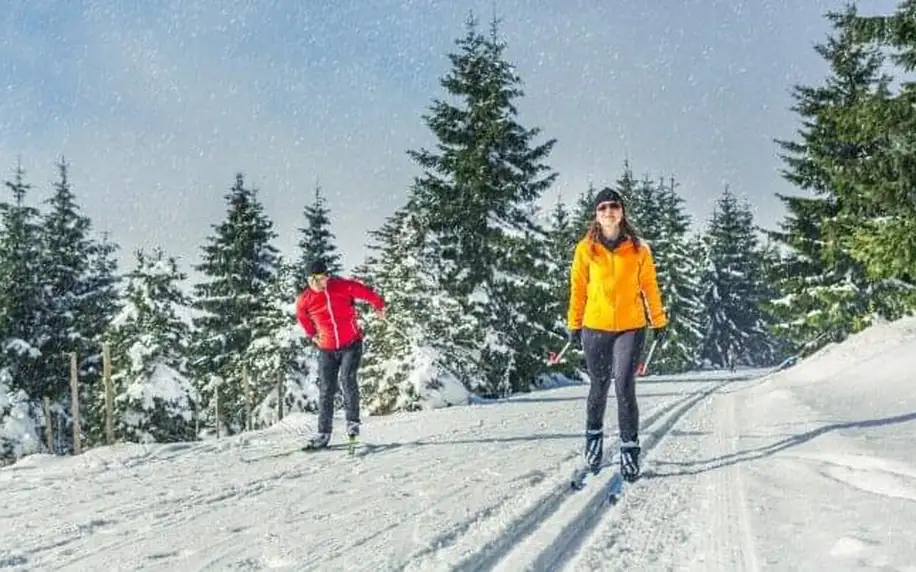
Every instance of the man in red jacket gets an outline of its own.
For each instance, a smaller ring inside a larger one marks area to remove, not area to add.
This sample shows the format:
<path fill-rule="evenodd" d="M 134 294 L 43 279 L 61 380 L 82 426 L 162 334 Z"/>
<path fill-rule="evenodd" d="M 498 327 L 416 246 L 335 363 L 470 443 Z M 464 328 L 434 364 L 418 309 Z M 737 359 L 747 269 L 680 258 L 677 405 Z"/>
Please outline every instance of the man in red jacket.
<path fill-rule="evenodd" d="M 308 286 L 297 298 L 297 318 L 305 332 L 319 350 L 319 414 L 317 434 L 307 444 L 308 449 L 328 446 L 332 429 L 334 399 L 339 386 L 343 394 L 348 437 L 354 438 L 359 434 L 360 418 L 360 405 L 357 372 L 363 352 L 363 333 L 358 324 L 354 304 L 357 299 L 368 301 L 373 307 L 379 317 L 384 317 L 385 303 L 375 291 L 357 280 L 329 276 L 326 264 L 321 260 L 311 263 L 309 269 Z"/>

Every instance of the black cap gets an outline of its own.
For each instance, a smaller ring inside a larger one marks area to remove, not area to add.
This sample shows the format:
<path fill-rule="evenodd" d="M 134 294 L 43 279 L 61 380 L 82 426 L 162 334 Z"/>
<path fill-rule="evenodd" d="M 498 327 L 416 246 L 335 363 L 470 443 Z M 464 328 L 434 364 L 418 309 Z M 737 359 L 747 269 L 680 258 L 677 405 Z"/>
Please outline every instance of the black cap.
<path fill-rule="evenodd" d="M 619 192 L 608 187 L 604 187 L 599 191 L 595 197 L 593 205 L 596 210 L 601 203 L 610 202 L 617 202 L 623 205 L 624 201 L 622 196 Z"/>
<path fill-rule="evenodd" d="M 308 275 L 323 274 L 327 274 L 328 270 L 327 264 L 323 260 L 319 259 L 311 262 L 308 268 Z"/>

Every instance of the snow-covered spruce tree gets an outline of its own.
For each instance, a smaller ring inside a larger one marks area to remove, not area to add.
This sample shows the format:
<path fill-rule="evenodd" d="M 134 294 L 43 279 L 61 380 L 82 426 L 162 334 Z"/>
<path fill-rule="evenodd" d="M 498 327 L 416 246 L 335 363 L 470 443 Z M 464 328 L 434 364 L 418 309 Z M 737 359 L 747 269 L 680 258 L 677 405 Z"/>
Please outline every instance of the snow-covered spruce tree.
<path fill-rule="evenodd" d="M 860 16 L 853 5 L 844 12 L 829 16 L 839 28 L 854 38 L 849 51 L 876 49 L 889 55 L 887 63 L 893 63 L 899 78 L 884 78 L 876 90 L 849 105 L 833 110 L 832 118 L 836 121 L 838 145 L 868 146 L 868 152 L 837 162 L 827 162 L 823 164 L 829 174 L 832 188 L 839 198 L 840 213 L 838 218 L 847 222 L 850 234 L 843 237 L 854 260 L 863 265 L 871 281 L 891 281 L 912 291 L 916 286 L 916 171 L 916 110 L 913 104 L 916 88 L 908 76 L 916 69 L 916 1 L 902 0 L 891 15 Z M 907 305 L 910 312 L 916 306 L 911 299 Z M 898 83 L 900 88 L 891 90 L 892 83 Z"/>
<path fill-rule="evenodd" d="M 307 284 L 307 273 L 310 262 L 320 259 L 326 261 L 330 273 L 339 274 L 342 270 L 339 253 L 335 244 L 335 238 L 331 230 L 330 210 L 319 186 L 315 188 L 314 202 L 304 208 L 305 227 L 299 228 L 299 236 L 298 247 L 300 256 L 296 268 L 296 288 L 303 289 Z"/>
<path fill-rule="evenodd" d="M 665 343 L 653 358 L 653 370 L 662 373 L 680 373 L 694 368 L 697 364 L 703 336 L 702 326 L 704 314 L 700 277 L 702 258 L 698 255 L 697 238 L 691 235 L 690 219 L 685 210 L 683 198 L 677 193 L 675 180 L 672 176 L 667 185 L 662 180 L 657 185 L 655 199 L 659 223 L 656 231 L 659 235 L 652 244 L 662 296 L 670 320 Z"/>
<path fill-rule="evenodd" d="M 23 390 L 31 399 L 39 400 L 45 393 L 45 376 L 42 370 L 42 317 L 47 314 L 46 301 L 43 295 L 41 282 L 43 257 L 40 240 L 39 211 L 25 202 L 31 186 L 24 182 L 24 170 L 18 165 L 12 181 L 6 181 L 5 186 L 11 195 L 12 202 L 0 202 L 0 368 L 7 371 L 10 390 Z"/>
<path fill-rule="evenodd" d="M 886 92 L 889 79 L 883 72 L 885 61 L 879 48 L 858 43 L 852 26 L 857 11 L 851 7 L 846 12 L 829 15 L 835 33 L 824 43 L 814 47 L 829 66 L 830 73 L 821 86 L 796 86 L 793 93 L 795 103 L 792 108 L 802 122 L 798 141 L 777 140 L 785 166 L 782 176 L 807 194 L 799 196 L 777 195 L 789 211 L 777 229 L 767 233 L 784 251 L 772 277 L 780 292 L 771 307 L 778 319 L 774 321 L 774 335 L 787 339 L 793 352 L 809 353 L 829 342 L 837 342 L 873 323 L 874 318 L 896 319 L 912 308 L 913 287 L 894 279 L 870 279 L 863 263 L 856 260 L 851 238 L 875 212 L 862 202 L 859 191 L 843 175 L 844 170 L 851 171 L 861 157 L 876 157 L 883 137 L 860 138 L 843 126 L 842 118 Z"/>
<path fill-rule="evenodd" d="M 595 220 L 595 207 L 594 202 L 597 192 L 594 184 L 590 182 L 588 186 L 577 198 L 572 209 L 569 227 L 569 240 L 574 247 L 586 235 L 588 227 Z M 550 277 L 555 280 L 562 280 L 561 291 L 564 313 L 557 318 L 562 327 L 561 333 L 566 334 L 566 309 L 568 308 L 570 292 L 570 270 L 572 262 L 572 253 L 570 253 L 568 260 L 558 271 L 558 275 Z M 581 347 L 571 347 L 564 357 L 567 372 L 571 372 L 572 368 L 585 369 L 584 353 Z M 553 244 L 556 239 L 552 239 L 549 243 Z"/>
<path fill-rule="evenodd" d="M 46 269 L 42 276 L 50 306 L 50 312 L 44 328 L 47 336 L 47 381 L 52 397 L 64 397 L 69 403 L 69 386 L 67 352 L 77 352 L 80 362 L 80 374 L 85 373 L 83 366 L 89 351 L 94 350 L 82 331 L 90 316 L 83 316 L 83 297 L 88 289 L 86 268 L 88 260 L 92 260 L 93 246 L 90 234 L 92 221 L 81 213 L 69 181 L 67 164 L 61 162 L 58 166 L 60 179 L 54 183 L 53 195 L 46 201 L 47 209 L 42 223 L 45 258 L 43 262 Z"/>
<path fill-rule="evenodd" d="M 773 357 L 775 361 L 781 361 L 790 356 L 798 355 L 798 348 L 788 336 L 782 335 L 779 323 L 780 318 L 776 303 L 779 299 L 782 291 L 781 276 L 783 262 L 779 244 L 767 236 L 760 247 L 761 273 L 764 278 L 760 281 L 761 297 L 764 301 L 761 308 L 764 314 L 770 341 L 773 348 Z"/>
<path fill-rule="evenodd" d="M 641 180 L 634 179 L 630 164 L 626 162 L 624 172 L 617 182 L 617 190 L 623 194 L 626 204 L 626 215 L 641 237 L 653 249 L 653 258 L 657 257 L 656 250 L 661 251 L 665 249 L 661 245 L 664 241 L 662 226 L 663 216 L 659 209 L 659 191 L 654 182 L 649 179 L 647 175 Z"/>
<path fill-rule="evenodd" d="M 99 344 L 101 339 L 121 309 L 121 295 L 118 289 L 123 279 L 117 267 L 116 254 L 119 248 L 110 238 L 108 233 L 102 233 L 101 238 L 92 242 L 91 254 L 86 266 L 85 284 L 86 288 L 82 303 L 87 321 L 81 328 L 91 348 L 85 366 L 87 373 L 95 380 L 101 373 L 101 358 Z"/>
<path fill-rule="evenodd" d="M 46 311 L 39 280 L 41 273 L 41 248 L 37 209 L 26 204 L 26 196 L 31 188 L 24 180 L 24 171 L 20 164 L 14 172 L 13 181 L 5 181 L 5 188 L 12 193 L 12 202 L 0 201 L 0 465 L 43 449 L 39 436 L 43 422 L 40 401 L 43 391 L 41 362 L 41 318 Z"/>
<path fill-rule="evenodd" d="M 23 389 L 12 388 L 11 377 L 7 368 L 0 367 L 0 466 L 14 461 L 22 457 L 39 452 L 44 448 L 40 436 L 41 419 L 38 407 Z"/>
<path fill-rule="evenodd" d="M 577 199 L 572 215 L 573 218 L 571 232 L 574 236 L 576 242 L 586 234 L 588 226 L 595 218 L 595 214 L 594 201 L 597 194 L 597 190 L 592 182 L 586 189 Z"/>
<path fill-rule="evenodd" d="M 282 410 L 284 415 L 291 412 L 317 412 L 318 389 L 316 382 L 317 364 L 315 348 L 309 343 L 296 319 L 295 302 L 299 289 L 298 268 L 279 259 L 277 276 L 269 283 L 265 296 L 267 305 L 265 313 L 254 318 L 253 325 L 254 338 L 245 351 L 242 361 L 247 367 L 254 405 L 253 428 L 268 427 L 279 420 L 278 392 L 282 391 Z"/>
<path fill-rule="evenodd" d="M 774 361 L 774 349 L 767 332 L 767 323 L 764 312 L 765 292 L 761 282 L 765 277 L 752 214 L 748 206 L 741 204 L 727 187 L 718 201 L 706 234 L 707 254 L 701 285 L 703 292 L 705 312 L 702 359 L 715 367 L 726 367 L 731 364 L 749 366 L 765 366 Z"/>
<path fill-rule="evenodd" d="M 118 310 L 116 263 L 113 258 L 115 247 L 111 242 L 94 240 L 91 234 L 91 220 L 81 212 L 70 184 L 67 163 L 62 159 L 58 165 L 59 179 L 55 182 L 52 195 L 46 202 L 48 208 L 42 219 L 43 266 L 42 281 L 49 308 L 42 328 L 45 338 L 42 349 L 45 372 L 43 380 L 48 394 L 54 402 L 52 414 L 63 415 L 69 425 L 66 432 L 56 436 L 58 450 L 68 450 L 72 445 L 72 435 L 67 435 L 72 417 L 69 383 L 69 364 L 67 353 L 77 353 L 82 405 L 86 404 L 100 382 L 101 364 L 101 337 Z M 84 429 L 98 424 L 101 420 L 86 416 L 87 410 L 82 412 Z"/>
<path fill-rule="evenodd" d="M 470 379 L 476 370 L 476 363 L 460 349 L 475 332 L 474 323 L 463 316 L 461 304 L 440 287 L 437 278 L 423 261 L 435 253 L 435 245 L 426 239 L 427 229 L 415 206 L 409 203 L 390 216 L 380 228 L 371 232 L 370 256 L 353 274 L 378 291 L 386 301 L 386 317 L 380 320 L 373 314 L 366 316 L 364 356 L 360 376 L 361 399 L 368 413 L 376 414 L 468 403 L 469 394 L 460 380 Z"/>
<path fill-rule="evenodd" d="M 111 344 L 113 393 L 115 414 L 114 432 L 116 440 L 146 443 L 188 441 L 196 439 L 196 415 L 199 401 L 197 391 L 191 380 L 188 362 L 190 329 L 185 319 L 191 302 L 180 287 L 187 276 L 179 269 L 176 259 L 166 256 L 159 247 L 148 252 L 136 251 L 136 268 L 126 276 L 125 305 L 106 337 Z M 104 419 L 105 403 L 105 388 L 100 383 L 94 397 L 95 418 Z M 105 426 L 103 422 L 92 425 L 91 435 L 96 442 L 104 442 Z"/>
<path fill-rule="evenodd" d="M 277 274 L 279 261 L 278 252 L 271 242 L 276 236 L 272 223 L 264 213 L 256 191 L 245 187 L 243 175 L 238 173 L 234 185 L 225 196 L 228 207 L 227 219 L 214 227 L 215 234 L 210 236 L 203 248 L 202 262 L 195 267 L 204 277 L 194 287 L 194 308 L 201 314 L 193 319 L 193 335 L 194 375 L 202 399 L 201 424 L 206 420 L 212 428 L 219 421 L 222 434 L 238 432 L 246 427 L 247 393 L 242 383 L 244 359 L 250 345 L 261 334 L 256 329 L 260 319 L 269 313 L 274 302 L 268 295 Z M 213 396 L 218 385 L 220 418 L 215 420 Z"/>
<path fill-rule="evenodd" d="M 504 57 L 506 46 L 497 35 L 497 22 L 492 23 L 488 36 L 480 33 L 472 16 L 467 23 L 467 34 L 457 41 L 458 52 L 449 55 L 453 67 L 441 83 L 455 104 L 437 99 L 425 121 L 438 140 L 435 151 L 422 149 L 409 154 L 425 171 L 410 191 L 429 229 L 429 238 L 437 247 L 434 255 L 423 263 L 433 266 L 440 286 L 464 306 L 466 315 L 479 324 L 474 337 L 463 346 L 464 360 L 478 358 L 479 371 L 469 382 L 474 393 L 496 395 L 508 384 L 514 390 L 527 390 L 546 368 L 544 357 L 556 338 L 551 333 L 556 319 L 540 312 L 553 295 L 544 277 L 548 271 L 541 255 L 545 248 L 546 232 L 538 223 L 536 202 L 556 177 L 543 162 L 553 148 L 554 140 L 532 146 L 540 131 L 520 126 L 514 101 L 522 95 L 519 78 Z"/>
<path fill-rule="evenodd" d="M 567 206 L 558 195 L 557 200 L 550 214 L 548 225 L 549 232 L 545 260 L 548 265 L 546 279 L 554 296 L 549 305 L 543 310 L 547 315 L 555 316 L 555 324 L 553 330 L 556 334 L 556 346 L 558 351 L 566 342 L 566 319 L 569 302 L 569 275 L 576 244 L 581 237 L 580 228 Z M 554 367 L 553 372 L 569 375 L 574 374 L 581 361 L 581 349 L 569 348 L 563 362 Z"/>

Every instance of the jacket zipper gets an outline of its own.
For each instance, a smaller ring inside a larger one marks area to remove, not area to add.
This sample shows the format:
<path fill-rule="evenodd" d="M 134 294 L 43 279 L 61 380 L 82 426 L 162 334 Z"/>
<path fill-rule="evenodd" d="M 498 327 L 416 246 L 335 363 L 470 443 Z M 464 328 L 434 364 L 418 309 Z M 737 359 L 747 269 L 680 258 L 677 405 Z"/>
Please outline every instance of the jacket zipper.
<path fill-rule="evenodd" d="M 333 328 L 335 339 L 335 347 L 340 347 L 340 342 L 339 337 L 338 328 L 331 306 L 331 302 L 329 294 L 327 288 L 325 288 L 324 293 L 326 299 L 326 303 L 329 314 Z"/>
<path fill-rule="evenodd" d="M 616 273 L 614 252 L 610 250 L 611 271 L 611 275 L 615 285 L 612 292 L 612 330 L 617 331 L 617 310 L 619 306 L 617 296 L 617 291 L 616 284 L 617 280 Z"/>

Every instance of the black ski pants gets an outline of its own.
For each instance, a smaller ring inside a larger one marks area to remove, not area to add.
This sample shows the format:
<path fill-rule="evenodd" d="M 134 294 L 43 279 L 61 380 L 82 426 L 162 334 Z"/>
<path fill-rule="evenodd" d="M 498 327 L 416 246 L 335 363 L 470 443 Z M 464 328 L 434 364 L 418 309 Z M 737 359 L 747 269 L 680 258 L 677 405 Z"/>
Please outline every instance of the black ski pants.
<path fill-rule="evenodd" d="M 348 346 L 335 350 L 319 350 L 319 410 L 318 433 L 331 433 L 334 409 L 334 401 L 338 388 L 342 390 L 345 412 L 345 417 L 348 425 L 360 423 L 360 398 L 357 374 L 363 351 L 363 343 L 361 339 Z"/>
<path fill-rule="evenodd" d="M 614 382 L 617 405 L 618 428 L 621 442 L 637 441 L 639 429 L 639 412 L 636 396 L 636 373 L 646 334 L 644 329 L 611 332 L 583 329 L 581 338 L 590 380 L 590 388 L 587 400 L 587 411 L 586 430 L 602 430 L 610 384 Z"/>

